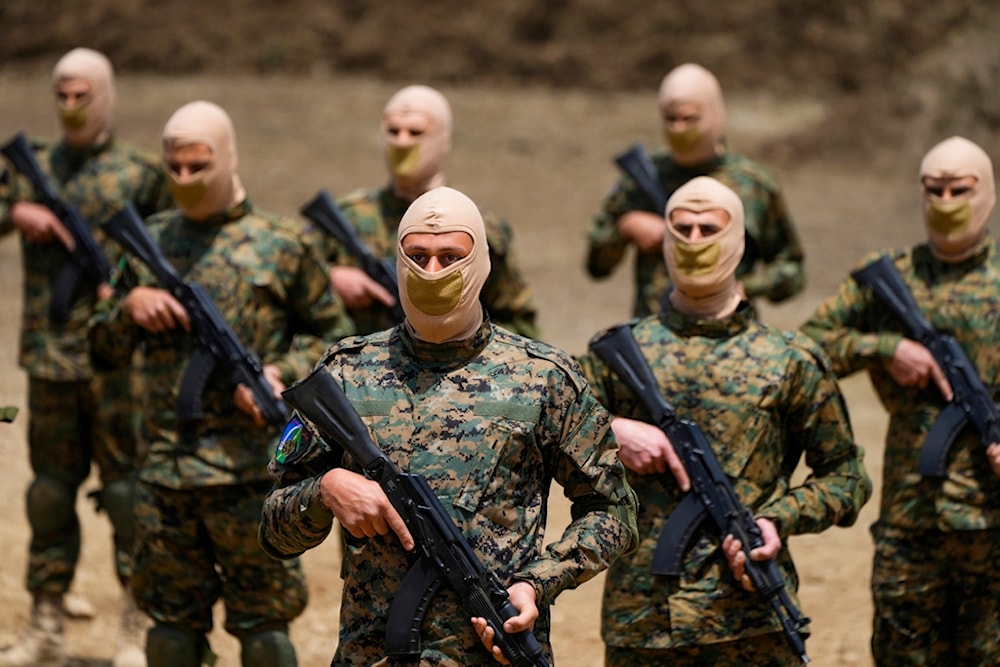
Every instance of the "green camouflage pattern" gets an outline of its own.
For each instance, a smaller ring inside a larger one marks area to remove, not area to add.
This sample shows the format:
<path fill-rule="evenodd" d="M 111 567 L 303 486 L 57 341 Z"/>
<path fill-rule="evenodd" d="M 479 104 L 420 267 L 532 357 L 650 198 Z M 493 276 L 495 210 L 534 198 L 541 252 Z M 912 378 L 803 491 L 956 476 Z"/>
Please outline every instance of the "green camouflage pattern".
<path fill-rule="evenodd" d="M 750 637 L 735 641 L 693 645 L 668 649 L 653 649 L 611 646 L 605 646 L 605 667 L 802 667 L 801 659 L 792 653 L 782 634 L 773 633 Z"/>
<path fill-rule="evenodd" d="M 184 279 L 201 285 L 245 347 L 257 353 L 263 363 L 278 365 L 286 386 L 307 374 L 331 344 L 353 330 L 338 298 L 329 290 L 326 266 L 313 247 L 304 240 L 299 222 L 257 210 L 248 200 L 204 222 L 191 222 L 175 209 L 148 218 L 148 231 Z M 181 329 L 160 335 L 149 334 L 135 325 L 121 310 L 121 298 L 102 303 L 92 325 L 91 340 L 96 358 L 109 367 L 126 367 L 136 347 L 140 350 L 140 480 L 175 489 L 245 483 L 269 479 L 266 468 L 276 427 L 256 428 L 250 416 L 236 408 L 229 373 L 218 367 L 210 377 L 203 395 L 204 419 L 186 422 L 177 418 L 176 407 L 180 383 L 193 349 L 193 338 Z M 127 286 L 155 284 L 151 273 L 137 258 L 129 257 L 124 271 L 122 297 Z"/>
<path fill-rule="evenodd" d="M 142 483 L 137 484 L 136 520 L 139 536 L 136 546 L 133 585 L 138 605 L 158 623 L 203 635 L 213 628 L 213 604 L 221 598 L 225 606 L 225 630 L 237 637 L 246 637 L 267 629 L 287 630 L 288 624 L 304 610 L 307 602 L 307 588 L 301 564 L 297 559 L 281 561 L 269 558 L 263 554 L 257 541 L 257 531 L 263 498 L 269 486 L 269 482 L 178 490 Z"/>
<path fill-rule="evenodd" d="M 993 565 L 1000 550 L 1000 480 L 993 474 L 977 432 L 971 426 L 960 433 L 951 447 L 944 479 L 922 478 L 918 472 L 919 455 L 927 433 L 946 404 L 932 382 L 924 389 L 898 386 L 889 373 L 891 358 L 904 333 L 904 326 L 868 288 L 862 288 L 848 277 L 803 326 L 801 330 L 821 343 L 831 357 L 838 377 L 865 370 L 890 417 L 885 442 L 879 517 L 872 529 L 876 552 L 872 580 L 875 615 L 872 649 L 878 664 L 938 665 L 943 664 L 1000 665 L 1000 598 Z M 1000 331 L 995 304 L 1000 284 L 1000 253 L 995 242 L 988 238 L 972 257 L 958 264 L 941 263 L 933 257 L 927 244 L 867 254 L 858 264 L 858 269 L 886 253 L 910 289 L 921 312 L 934 328 L 955 337 L 996 400 L 1000 379 Z"/>
<path fill-rule="evenodd" d="M 848 277 L 802 326 L 802 331 L 818 341 L 831 357 L 838 377 L 865 370 L 889 416 L 885 447 L 879 522 L 903 529 L 976 530 L 1000 527 L 1000 482 L 992 472 L 977 432 L 970 426 L 952 444 L 945 480 L 923 479 L 916 470 L 925 435 L 946 404 L 932 382 L 924 389 L 900 387 L 887 372 L 894 350 L 903 336 L 904 326 L 868 288 L 861 288 Z M 991 240 L 967 261 L 949 266 L 934 259 L 927 244 L 888 252 L 924 316 L 936 330 L 950 334 L 957 340 L 995 398 L 1000 387 L 1000 328 L 994 303 L 1000 287 L 1000 252 Z M 874 252 L 864 257 L 857 267 L 865 266 L 884 253 Z"/>
<path fill-rule="evenodd" d="M 38 161 L 63 201 L 73 206 L 90 227 L 94 237 L 114 266 L 123 253 L 120 247 L 105 235 L 98 226 L 121 209 L 125 202 L 132 202 L 143 217 L 166 208 L 171 204 L 171 197 L 159 160 L 110 138 L 105 144 L 84 150 L 72 148 L 64 142 L 52 144 L 40 141 L 31 142 Z M 92 374 L 86 341 L 87 325 L 95 307 L 96 293 L 79 299 L 74 305 L 66 322 L 60 326 L 54 326 L 49 317 L 52 282 L 59 271 L 70 259 L 61 243 L 33 244 L 21 239 L 24 276 L 24 292 L 19 362 L 29 375 L 50 380 L 68 381 L 89 378 Z M 0 201 L 0 228 L 8 231 L 14 227 L 8 211 L 14 202 L 34 200 L 35 194 L 26 178 L 11 171 L 5 200 Z"/>
<path fill-rule="evenodd" d="M 485 225 L 491 265 L 491 270 L 481 292 L 481 299 L 494 323 L 522 335 L 533 338 L 539 338 L 533 295 L 524 278 L 514 251 L 513 230 L 506 220 L 489 210 L 481 209 Z M 396 259 L 397 233 L 400 221 L 410 203 L 395 195 L 389 187 L 355 191 L 337 199 L 337 204 L 360 238 L 377 257 Z M 389 310 L 380 305 L 363 311 L 355 310 L 349 311 L 359 334 L 366 334 L 390 328 L 396 324 Z M 356 266 L 357 262 L 340 245 L 335 239 L 324 234 L 325 256 L 331 264 Z"/>
<path fill-rule="evenodd" d="M 805 336 L 785 334 L 755 321 L 751 305 L 745 301 L 734 315 L 722 320 L 697 320 L 667 308 L 661 316 L 632 321 L 632 332 L 651 367 L 660 390 L 681 417 L 699 424 L 742 503 L 756 516 L 772 520 L 786 544 L 777 559 L 790 595 L 795 600 L 798 581 L 786 538 L 791 535 L 820 532 L 832 526 L 852 526 L 873 488 L 863 465 L 863 450 L 854 442 L 843 398 L 823 352 Z M 672 475 L 641 475 L 629 472 L 629 481 L 640 498 L 638 551 L 613 563 L 607 575 L 602 610 L 602 637 L 608 646 L 662 649 L 723 642 L 780 631 L 768 604 L 760 597 L 745 591 L 735 581 L 711 522 L 695 534 L 683 560 L 680 578 L 651 574 L 653 553 L 666 521 L 684 497 Z M 649 422 L 650 418 L 640 400 L 593 352 L 579 359 L 598 399 L 615 415 Z M 795 487 L 790 479 L 802 456 L 810 474 Z"/>
<path fill-rule="evenodd" d="M 377 444 L 402 470 L 423 475 L 487 568 L 494 570 L 502 581 L 525 580 L 535 585 L 540 615 L 533 631 L 551 660 L 549 607 L 560 592 L 589 580 L 634 544 L 635 499 L 618 458 L 609 416 L 592 395 L 574 362 L 565 353 L 487 323 L 467 341 L 433 345 L 412 339 L 402 326 L 368 336 L 345 339 L 321 362 L 343 388 Z M 404 551 L 393 534 L 362 540 L 346 534 L 339 644 L 333 665 L 371 665 L 382 659 L 387 610 L 415 556 Z M 263 547 L 277 557 L 295 556 L 320 543 L 330 532 L 333 516 L 320 502 L 318 480 L 325 472 L 341 463 L 336 452 L 310 430 L 298 443 L 279 449 L 271 463 L 276 483 L 265 504 L 260 534 Z M 481 645 L 455 592 L 442 589 L 435 597 L 422 627 L 420 665 L 494 665 L 494 661 Z M 559 484 L 572 504 L 572 521 L 559 538 L 543 548 L 547 502 L 552 480 Z M 342 464 L 359 471 L 350 458 Z"/>
<path fill-rule="evenodd" d="M 80 548 L 79 520 L 74 499 L 95 462 L 104 485 L 131 479 L 134 471 L 135 424 L 126 371 L 94 372 L 88 355 L 86 329 L 95 307 L 96 293 L 77 299 L 65 323 L 55 327 L 48 316 L 53 279 L 70 258 L 61 243 L 31 244 L 21 238 L 24 289 L 19 362 L 28 374 L 29 409 L 28 450 L 35 478 L 32 489 L 41 484 L 49 493 L 29 493 L 26 504 L 32 531 L 26 580 L 28 591 L 61 594 L 68 590 L 74 575 Z M 35 157 L 59 196 L 84 219 L 113 265 L 121 256 L 121 249 L 97 227 L 129 201 L 146 215 L 170 206 L 171 197 L 161 165 L 155 157 L 114 139 L 87 149 L 74 149 L 64 142 L 31 141 Z M 36 195 L 26 177 L 11 169 L 0 174 L 0 233 L 15 230 L 9 211 L 16 201 L 34 201 Z M 116 575 L 125 582 L 131 571 L 131 529 L 111 514 Z M 57 484 L 59 501 L 52 501 L 54 490 L 49 484 Z"/>
<path fill-rule="evenodd" d="M 765 298 L 773 303 L 783 301 L 797 295 L 805 286 L 804 253 L 776 179 L 764 166 L 741 155 L 727 151 L 708 163 L 691 167 L 681 167 L 663 150 L 656 150 L 649 155 L 659 175 L 660 183 L 668 197 L 683 184 L 698 176 L 709 176 L 732 188 L 741 198 L 745 211 L 746 245 L 744 255 L 735 272 L 750 299 Z M 588 236 L 587 272 L 595 279 L 606 278 L 624 259 L 630 244 L 618 234 L 617 219 L 631 210 L 649 211 L 662 216 L 664 211 L 654 211 L 653 204 L 630 177 L 622 175 L 602 202 L 601 209 L 591 221 Z M 633 317 L 643 317 L 660 313 L 663 296 L 670 284 L 662 251 L 650 254 L 636 253 L 633 270 L 635 287 Z"/>

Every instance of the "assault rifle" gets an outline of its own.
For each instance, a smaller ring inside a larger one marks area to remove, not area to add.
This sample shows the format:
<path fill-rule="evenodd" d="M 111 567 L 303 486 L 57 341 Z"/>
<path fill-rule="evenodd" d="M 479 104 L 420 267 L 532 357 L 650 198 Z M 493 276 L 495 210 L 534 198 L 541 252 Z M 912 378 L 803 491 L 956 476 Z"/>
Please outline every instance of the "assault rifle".
<path fill-rule="evenodd" d="M 788 644 L 803 663 L 810 662 L 799 630 L 809 622 L 796 607 L 785 589 L 784 581 L 774 560 L 759 561 L 751 560 L 750 551 L 763 545 L 763 537 L 751 513 L 738 498 L 702 431 L 695 423 L 678 417 L 674 409 L 660 394 L 655 378 L 627 324 L 595 336 L 589 343 L 589 348 L 610 366 L 641 401 L 655 424 L 666 434 L 690 478 L 691 490 L 667 520 L 659 537 L 651 569 L 654 574 L 677 576 L 681 574 L 681 562 L 689 542 L 705 519 L 710 516 L 721 539 L 730 534 L 739 540 L 746 555 L 745 569 L 757 593 L 768 601 Z"/>
<path fill-rule="evenodd" d="M 0 148 L 0 152 L 10 161 L 15 168 L 29 180 L 35 192 L 38 202 L 50 209 L 68 231 L 74 242 L 74 250 L 68 253 L 70 260 L 63 265 L 56 277 L 52 289 L 49 315 L 52 322 L 59 325 L 65 322 L 74 303 L 82 296 L 84 286 L 95 290 L 98 285 L 109 280 L 112 269 L 104 252 L 93 236 L 89 226 L 75 208 L 62 200 L 40 166 L 24 133 L 20 132 Z"/>
<path fill-rule="evenodd" d="M 433 597 L 445 581 L 457 592 L 470 616 L 484 618 L 494 631 L 494 642 L 515 667 L 549 667 L 543 652 L 531 630 L 508 634 L 503 628 L 504 622 L 518 613 L 509 600 L 507 591 L 495 573 L 484 568 L 471 546 L 456 526 L 424 478 L 417 474 L 402 472 L 374 443 L 366 427 L 342 390 L 325 368 L 321 367 L 283 392 L 283 397 L 298 413 L 311 421 L 325 440 L 349 453 L 362 467 L 366 476 L 379 484 L 413 536 L 418 559 L 405 576 L 388 613 L 385 647 L 387 655 L 412 656 L 421 653 L 420 629 Z"/>
<path fill-rule="evenodd" d="M 668 196 L 660 184 L 658 174 L 654 164 L 644 150 L 641 144 L 637 142 L 624 152 L 614 157 L 615 164 L 637 184 L 641 192 L 646 195 L 659 215 L 665 214 Z"/>
<path fill-rule="evenodd" d="M 172 294 L 184 307 L 190 317 L 196 344 L 182 379 L 178 397 L 177 412 L 180 419 L 199 419 L 203 416 L 202 397 L 206 384 L 219 361 L 230 371 L 233 383 L 246 385 L 251 391 L 264 418 L 270 424 L 281 426 L 288 422 L 288 410 L 284 403 L 275 397 L 271 386 L 264 375 L 262 364 L 257 355 L 242 344 L 210 298 L 199 284 L 183 280 L 173 265 L 169 263 L 148 232 L 134 207 L 130 203 L 102 225 L 105 232 L 148 266 L 161 286 Z"/>
<path fill-rule="evenodd" d="M 360 238 L 326 189 L 321 189 L 312 199 L 300 208 L 301 214 L 316 223 L 328 234 L 336 239 L 355 259 L 366 274 L 389 292 L 395 298 L 395 304 L 390 308 L 395 322 L 402 322 L 405 316 L 400 304 L 398 282 L 395 263 L 386 258 L 378 258 Z"/>
<path fill-rule="evenodd" d="M 941 412 L 930 429 L 922 446 L 918 470 L 922 476 L 945 477 L 948 454 L 956 437 L 970 422 L 976 429 L 984 446 L 1000 442 L 1000 412 L 969 358 L 953 336 L 937 332 L 921 313 L 910 291 L 889 258 L 884 256 L 851 274 L 860 285 L 867 285 L 903 323 L 909 335 L 928 349 L 948 380 L 953 392 L 953 398 Z"/>

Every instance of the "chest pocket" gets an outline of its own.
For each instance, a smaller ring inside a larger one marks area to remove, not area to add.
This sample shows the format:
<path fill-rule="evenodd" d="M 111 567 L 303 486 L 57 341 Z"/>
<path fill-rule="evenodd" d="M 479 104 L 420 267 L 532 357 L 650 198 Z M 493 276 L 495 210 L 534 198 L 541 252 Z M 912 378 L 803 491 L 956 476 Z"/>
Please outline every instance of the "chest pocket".
<path fill-rule="evenodd" d="M 474 418 L 482 421 L 482 441 L 469 461 L 467 473 L 453 503 L 456 508 L 483 516 L 492 522 L 509 530 L 519 532 L 523 529 L 528 517 L 540 511 L 544 495 L 542 487 L 547 475 L 534 435 L 534 428 L 540 412 L 538 406 L 519 405 L 506 402 L 482 402 L 475 407 Z"/>

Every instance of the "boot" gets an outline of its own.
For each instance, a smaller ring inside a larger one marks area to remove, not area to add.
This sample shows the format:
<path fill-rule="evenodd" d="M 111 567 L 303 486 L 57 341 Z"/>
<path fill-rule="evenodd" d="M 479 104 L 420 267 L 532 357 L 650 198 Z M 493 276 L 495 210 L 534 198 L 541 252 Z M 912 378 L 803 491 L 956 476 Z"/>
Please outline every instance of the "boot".
<path fill-rule="evenodd" d="M 123 591 L 119 632 L 117 643 L 117 649 L 112 661 L 112 667 L 147 667 L 145 648 L 147 631 L 152 625 L 151 619 L 137 607 L 134 597 L 126 587 Z"/>
<path fill-rule="evenodd" d="M 18 643 L 4 649 L 0 650 L 0 667 L 63 667 L 66 663 L 64 634 L 63 630 L 64 614 L 61 595 L 40 593 L 34 596 L 30 625 Z"/>

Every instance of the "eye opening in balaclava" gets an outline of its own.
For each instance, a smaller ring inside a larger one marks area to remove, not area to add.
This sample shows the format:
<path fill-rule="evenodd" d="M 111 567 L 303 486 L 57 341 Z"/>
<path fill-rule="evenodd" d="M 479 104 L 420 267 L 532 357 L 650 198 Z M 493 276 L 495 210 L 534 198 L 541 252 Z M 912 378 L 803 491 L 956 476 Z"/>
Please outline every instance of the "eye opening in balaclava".
<path fill-rule="evenodd" d="M 955 264 L 973 255 L 987 234 L 987 223 L 996 201 L 993 167 L 990 158 L 982 148 L 964 137 L 952 136 L 933 147 L 923 158 L 920 168 L 920 178 L 925 226 L 931 251 L 940 261 Z M 946 201 L 932 188 L 925 187 L 928 182 L 937 184 L 954 183 L 957 179 L 975 181 L 970 189 Z"/>
<path fill-rule="evenodd" d="M 483 321 L 483 309 L 479 299 L 481 289 L 490 272 L 489 250 L 483 219 L 478 207 L 463 193 L 448 187 L 437 187 L 419 196 L 406 211 L 399 225 L 397 252 L 397 273 L 401 303 L 409 329 L 417 338 L 434 343 L 463 340 L 473 335 Z M 428 271 L 412 260 L 402 249 L 407 236 L 414 233 L 440 234 L 455 231 L 467 233 L 473 242 L 471 252 L 460 260 L 436 272 Z"/>
<path fill-rule="evenodd" d="M 385 106 L 382 115 L 381 128 L 385 149 L 386 164 L 392 176 L 393 186 L 399 196 L 411 201 L 424 192 L 444 184 L 444 162 L 450 150 L 452 129 L 452 113 L 448 100 L 438 91 L 425 85 L 411 85 L 400 90 L 392 96 Z M 407 131 L 413 125 L 420 130 L 420 135 L 406 133 L 395 135 L 390 130 L 402 128 Z"/>
<path fill-rule="evenodd" d="M 667 232 L 664 237 L 664 257 L 673 287 L 669 300 L 678 310 L 702 319 L 718 319 L 733 313 L 741 298 L 734 273 L 743 255 L 745 247 L 744 210 L 740 196 L 714 178 L 703 176 L 688 181 L 671 195 L 666 208 Z M 727 214 L 729 222 L 715 234 L 693 241 L 677 229 L 673 213 L 678 210 L 700 212 L 720 210 Z"/>
<path fill-rule="evenodd" d="M 725 124 L 725 108 L 721 88 L 715 76 L 705 68 L 693 63 L 685 63 L 671 70 L 662 80 L 658 94 L 658 105 L 663 123 L 664 139 L 676 162 L 683 165 L 699 164 L 708 161 L 722 150 L 722 140 Z M 680 132 L 673 131 L 667 118 L 682 109 L 687 116 L 696 108 L 697 120 L 691 122 L 687 128 Z"/>
<path fill-rule="evenodd" d="M 83 148 L 100 144 L 106 141 L 112 133 L 113 117 L 116 95 L 113 67 L 107 57 L 95 50 L 80 47 L 72 50 L 63 55 L 53 68 L 51 80 L 54 92 L 58 92 L 60 85 L 73 80 L 85 81 L 91 89 L 82 104 L 74 107 L 65 106 L 56 98 L 57 111 L 66 141 L 72 146 Z"/>
<path fill-rule="evenodd" d="M 167 168 L 168 180 L 178 206 L 190 220 L 202 220 L 223 211 L 245 199 L 245 191 L 237 173 L 238 157 L 233 124 L 228 114 L 219 106 L 210 102 L 199 100 L 183 105 L 168 119 L 163 131 L 164 155 L 171 149 L 203 143 L 211 152 L 212 160 L 206 167 L 195 173 L 181 176 Z"/>

